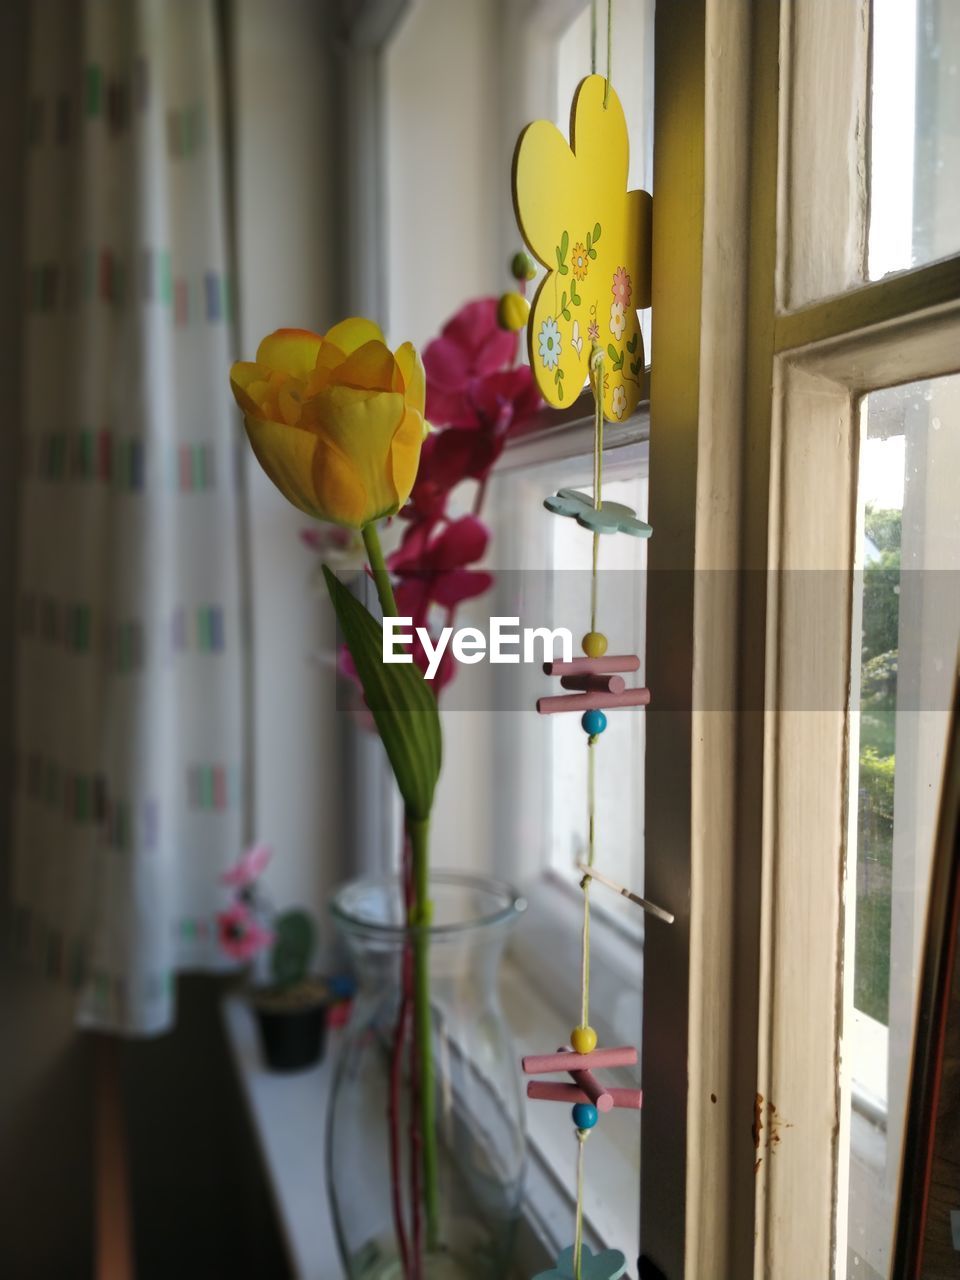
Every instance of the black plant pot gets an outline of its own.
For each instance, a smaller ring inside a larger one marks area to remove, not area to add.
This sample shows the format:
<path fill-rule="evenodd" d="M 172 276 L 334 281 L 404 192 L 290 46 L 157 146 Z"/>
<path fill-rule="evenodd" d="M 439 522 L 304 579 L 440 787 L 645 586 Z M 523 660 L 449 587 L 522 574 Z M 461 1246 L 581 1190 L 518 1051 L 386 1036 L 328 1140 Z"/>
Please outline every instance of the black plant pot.
<path fill-rule="evenodd" d="M 274 1007 L 268 999 L 257 999 L 252 1003 L 259 1025 L 263 1053 L 268 1069 L 277 1072 L 294 1072 L 310 1068 L 322 1059 L 326 1036 L 326 1003 L 319 1002 L 295 1008 Z"/>

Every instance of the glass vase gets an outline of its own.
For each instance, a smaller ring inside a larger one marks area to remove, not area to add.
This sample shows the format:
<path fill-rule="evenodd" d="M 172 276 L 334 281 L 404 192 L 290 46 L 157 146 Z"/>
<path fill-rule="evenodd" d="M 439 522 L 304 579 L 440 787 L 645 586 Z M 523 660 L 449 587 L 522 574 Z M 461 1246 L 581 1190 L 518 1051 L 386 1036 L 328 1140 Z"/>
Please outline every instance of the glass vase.
<path fill-rule="evenodd" d="M 509 886 L 490 879 L 437 871 L 430 876 L 431 926 L 420 930 L 407 925 L 401 885 L 393 879 L 355 881 L 338 890 L 331 911 L 350 949 L 358 980 L 358 996 L 338 1059 L 329 1106 L 327 1173 L 333 1220 L 345 1272 L 350 1280 L 456 1280 L 507 1275 L 522 1195 L 525 1146 L 519 1063 L 498 999 L 498 974 L 505 940 L 525 904 Z M 413 992 L 414 951 L 418 947 L 429 978 L 429 1060 L 424 1071 L 423 1028 L 417 1036 Z M 432 1151 L 425 1157 L 425 1081 L 432 1074 Z M 436 1176 L 424 1175 L 429 1162 Z"/>

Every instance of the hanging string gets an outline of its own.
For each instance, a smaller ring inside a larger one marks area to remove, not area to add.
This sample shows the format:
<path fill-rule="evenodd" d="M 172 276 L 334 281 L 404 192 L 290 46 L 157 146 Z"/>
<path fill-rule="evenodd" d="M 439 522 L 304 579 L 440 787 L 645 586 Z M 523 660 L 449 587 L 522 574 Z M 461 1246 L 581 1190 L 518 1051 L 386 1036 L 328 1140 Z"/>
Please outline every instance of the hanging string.
<path fill-rule="evenodd" d="M 604 93 L 603 105 L 606 110 L 608 105 L 611 82 L 612 62 L 612 6 L 613 0 L 607 0 L 607 68 L 606 83 Z"/>
<path fill-rule="evenodd" d="M 599 510 L 602 505 L 603 431 L 604 423 L 603 403 L 604 375 L 603 371 L 604 353 L 602 348 L 594 344 L 590 360 L 590 380 L 595 402 L 594 427 L 594 466 L 593 470 L 594 508 Z M 594 531 L 592 549 L 591 595 L 591 631 L 597 631 L 597 580 L 599 541 L 600 535 Z"/>
<path fill-rule="evenodd" d="M 581 1258 L 582 1254 L 583 1220 L 584 1155 L 586 1142 L 589 1136 L 590 1130 L 577 1130 L 578 1145 L 577 1168 L 577 1199 L 575 1237 L 573 1258 L 574 1266 L 574 1280 L 582 1280 Z"/>
<path fill-rule="evenodd" d="M 594 436 L 594 509 L 602 508 L 603 435 L 604 351 L 594 342 L 589 363 L 590 381 L 595 403 Z M 586 1028 L 589 1024 L 590 953 L 590 894 L 592 879 L 588 874 L 581 881 L 584 903 L 581 950 L 581 1027 Z M 582 1280 L 582 1262 L 585 1146 L 590 1130 L 578 1129 L 576 1215 L 573 1263 L 574 1280 Z M 595 749 L 599 734 L 591 734 L 588 739 L 587 777 L 588 840 L 587 865 L 592 868 L 595 858 L 596 822 Z M 599 536 L 594 531 L 592 546 L 590 612 L 592 633 L 597 631 Z M 612 0 L 607 0 L 607 72 L 603 103 L 607 107 L 609 98 L 612 58 Z M 596 0 L 591 1 L 591 74 L 597 74 L 597 23 Z"/>

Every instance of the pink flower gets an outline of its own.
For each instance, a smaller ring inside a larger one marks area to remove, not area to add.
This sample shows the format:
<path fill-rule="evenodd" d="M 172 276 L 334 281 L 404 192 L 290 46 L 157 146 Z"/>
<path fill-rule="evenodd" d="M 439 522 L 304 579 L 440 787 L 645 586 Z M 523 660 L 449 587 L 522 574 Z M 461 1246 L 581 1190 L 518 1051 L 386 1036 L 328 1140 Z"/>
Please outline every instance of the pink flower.
<path fill-rule="evenodd" d="M 612 293 L 615 300 L 624 309 L 629 307 L 632 294 L 632 286 L 630 278 L 625 269 L 622 265 L 614 272 L 612 287 Z"/>
<path fill-rule="evenodd" d="M 591 342 L 599 342 L 599 324 L 597 320 L 592 320 L 588 326 L 588 337 Z"/>
<path fill-rule="evenodd" d="M 219 913 L 217 917 L 219 942 L 222 949 L 231 957 L 242 960 L 248 960 L 273 943 L 274 935 L 268 930 L 262 928 L 248 908 L 241 903 L 236 903 L 225 912 Z"/>
<path fill-rule="evenodd" d="M 425 521 L 411 525 L 400 547 L 389 559 L 390 568 L 401 579 L 397 592 L 398 606 L 403 599 L 401 613 L 414 617 L 414 625 L 424 625 L 430 604 L 434 603 L 448 610 L 465 600 L 481 595 L 491 587 L 493 580 L 488 572 L 465 568 L 484 556 L 489 540 L 489 529 L 473 515 L 464 515 L 433 535 L 434 523 Z"/>
<path fill-rule="evenodd" d="M 423 353 L 427 385 L 426 416 L 433 425 L 472 427 L 478 424 L 472 397 L 485 377 L 511 365 L 516 357 L 519 334 L 501 329 L 497 322 L 497 298 L 476 299 L 462 307 L 445 325 L 439 337 L 427 345 Z"/>
<path fill-rule="evenodd" d="M 236 888 L 242 888 L 254 882 L 260 877 L 273 856 L 272 846 L 261 843 L 251 847 L 243 853 L 237 862 L 220 877 L 222 884 Z"/>

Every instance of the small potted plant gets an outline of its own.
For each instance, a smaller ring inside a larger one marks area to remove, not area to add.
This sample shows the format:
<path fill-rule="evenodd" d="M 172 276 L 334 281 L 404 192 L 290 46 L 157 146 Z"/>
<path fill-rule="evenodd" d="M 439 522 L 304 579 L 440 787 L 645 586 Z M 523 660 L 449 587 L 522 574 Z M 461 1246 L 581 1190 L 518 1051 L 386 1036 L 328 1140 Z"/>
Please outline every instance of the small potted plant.
<path fill-rule="evenodd" d="M 223 875 L 222 882 L 232 890 L 233 899 L 228 909 L 217 916 L 221 948 L 234 959 L 251 962 L 249 999 L 258 1021 L 264 1057 L 269 1068 L 279 1072 L 303 1070 L 319 1061 L 323 1052 L 330 990 L 325 982 L 309 973 L 315 947 L 315 926 L 309 914 L 298 908 L 275 914 L 258 880 L 272 857 L 271 847 L 260 844 L 245 852 L 234 866 Z"/>

